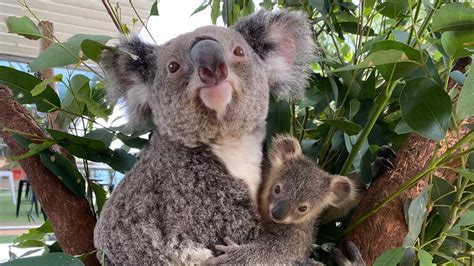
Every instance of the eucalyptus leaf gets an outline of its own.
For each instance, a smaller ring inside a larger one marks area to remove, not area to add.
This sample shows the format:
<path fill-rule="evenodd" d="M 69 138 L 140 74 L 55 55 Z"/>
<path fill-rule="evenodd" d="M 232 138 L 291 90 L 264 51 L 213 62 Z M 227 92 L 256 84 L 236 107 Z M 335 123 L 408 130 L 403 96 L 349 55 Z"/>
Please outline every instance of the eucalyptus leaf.
<path fill-rule="evenodd" d="M 450 31 L 470 29 L 474 29 L 474 8 L 466 6 L 462 3 L 456 2 L 458 3 L 449 3 L 444 5 L 440 7 L 433 17 L 432 24 L 432 30 L 442 32 L 446 31 Z"/>
<path fill-rule="evenodd" d="M 349 135 L 355 135 L 359 133 L 362 129 L 363 128 L 359 125 L 349 121 L 340 119 L 342 120 L 320 120 L 323 122 L 331 125 L 343 131 Z"/>
<path fill-rule="evenodd" d="M 426 217 L 427 213 L 427 205 L 429 198 L 430 185 L 424 188 L 416 198 L 412 201 L 408 210 L 409 223 L 408 224 L 408 233 L 404 240 L 403 245 L 406 247 L 413 246 L 419 235 L 421 231 L 423 222 Z"/>
<path fill-rule="evenodd" d="M 443 139 L 449 126 L 452 107 L 450 97 L 434 80 L 424 77 L 408 81 L 402 90 L 400 97 L 400 105 L 403 118 L 409 127 L 422 136 L 428 138 L 435 140 L 439 140 Z"/>
<path fill-rule="evenodd" d="M 398 264 L 404 253 L 404 248 L 400 247 L 399 248 L 395 248 L 387 251 L 383 253 L 380 257 L 377 258 L 373 265 L 376 266 L 394 266 Z"/>
<path fill-rule="evenodd" d="M 86 55 L 81 56 L 80 52 L 82 42 L 87 39 L 95 41 L 104 44 L 112 38 L 104 35 L 97 35 L 77 34 L 68 39 L 66 42 L 60 44 L 56 43 L 52 44 L 49 48 L 44 51 L 35 59 L 29 64 L 31 70 L 35 72 L 48 68 L 64 66 L 77 63 L 88 59 Z"/>
<path fill-rule="evenodd" d="M 58 266 L 62 266 L 66 265 L 71 266 L 80 266 L 84 265 L 81 260 L 71 255 L 65 253 L 61 253 L 57 252 L 58 253 L 52 253 L 44 255 L 25 258 L 20 258 L 10 261 L 6 262 L 1 265 L 6 266 L 24 266 L 39 265 Z"/>
<path fill-rule="evenodd" d="M 406 54 L 402 51 L 393 49 L 387 50 L 380 50 L 369 54 L 363 61 L 356 65 L 351 65 L 339 68 L 333 71 L 335 72 L 344 71 L 367 68 L 382 65 L 389 64 L 393 64 L 403 62 L 419 64 L 415 61 L 410 60 Z"/>
<path fill-rule="evenodd" d="M 421 248 L 418 252 L 418 258 L 420 262 L 420 266 L 428 266 L 435 265 L 431 262 L 433 261 L 433 256 L 429 253 L 426 251 L 422 249 Z"/>
<path fill-rule="evenodd" d="M 408 1 L 406 0 L 387 0 L 382 3 L 381 3 L 376 6 L 376 10 L 381 14 L 385 16 L 390 18 L 397 19 L 405 17 L 407 17 L 406 12 L 409 6 L 408 5 Z"/>
<path fill-rule="evenodd" d="M 85 197 L 85 182 L 84 178 L 81 173 L 77 170 L 76 166 L 71 163 L 67 158 L 58 153 L 47 150 L 40 152 L 40 157 L 41 161 L 45 167 L 49 169 L 53 174 L 57 176 L 68 189 L 76 195 L 80 197 Z"/>
<path fill-rule="evenodd" d="M 42 82 L 36 85 L 31 91 L 32 96 L 37 96 L 42 93 L 47 89 L 47 85 L 50 83 L 63 81 L 62 80 L 63 77 L 62 74 L 57 74 L 59 75 L 56 75 L 44 80 L 42 80 Z"/>
<path fill-rule="evenodd" d="M 91 186 L 95 196 L 97 207 L 97 212 L 99 215 L 107 199 L 107 193 L 102 186 L 99 185 L 93 182 L 91 182 Z"/>
<path fill-rule="evenodd" d="M 456 107 L 456 113 L 460 119 L 465 119 L 474 116 L 474 63 L 471 63 L 471 70 L 467 77 L 465 81 L 457 102 Z"/>
<path fill-rule="evenodd" d="M 463 31 L 451 31 L 443 32 L 441 36 L 441 43 L 447 55 L 453 60 L 459 58 L 469 56 L 473 54 L 472 50 L 470 51 L 467 49 L 474 49 L 474 30 L 465 30 Z"/>
<path fill-rule="evenodd" d="M 151 9 L 150 10 L 149 17 L 152 16 L 159 16 L 158 6 L 159 0 L 155 0 L 152 5 Z"/>
<path fill-rule="evenodd" d="M 442 178 L 433 175 L 432 181 L 432 185 L 433 185 L 431 193 L 431 200 L 433 201 L 440 216 L 444 222 L 448 222 L 450 213 L 450 207 L 454 203 L 455 199 L 455 187 L 447 181 Z"/>
<path fill-rule="evenodd" d="M 82 41 L 81 45 L 81 49 L 84 54 L 90 59 L 96 62 L 99 62 L 100 57 L 101 53 L 105 50 L 116 50 L 116 48 L 109 46 L 97 41 L 88 39 L 86 39 Z"/>
<path fill-rule="evenodd" d="M 37 154 L 42 151 L 48 149 L 52 146 L 58 142 L 47 140 L 42 143 L 38 144 L 34 143 L 30 143 L 28 146 L 28 151 L 25 153 L 19 156 L 17 156 L 7 157 L 11 160 L 16 161 L 25 159 Z"/>
<path fill-rule="evenodd" d="M 12 91 L 16 100 L 21 104 L 35 104 L 38 110 L 42 112 L 49 112 L 55 110 L 61 106 L 60 99 L 54 90 L 47 84 L 46 87 L 43 91 L 36 96 L 32 96 L 31 92 L 36 85 L 40 84 L 43 81 L 25 72 L 20 71 L 10 67 L 0 66 L 0 83 L 9 87 Z"/>
<path fill-rule="evenodd" d="M 41 32 L 39 30 L 33 21 L 28 17 L 27 16 L 19 17 L 10 16 L 5 18 L 5 23 L 7 27 L 9 33 L 15 33 L 19 35 L 23 36 L 29 39 L 36 40 L 40 39 L 42 36 Z"/>
<path fill-rule="evenodd" d="M 99 128 L 99 129 L 94 130 L 84 135 L 85 138 L 93 139 L 101 141 L 104 143 L 105 147 L 109 147 L 115 135 L 107 129 L 103 128 Z"/>

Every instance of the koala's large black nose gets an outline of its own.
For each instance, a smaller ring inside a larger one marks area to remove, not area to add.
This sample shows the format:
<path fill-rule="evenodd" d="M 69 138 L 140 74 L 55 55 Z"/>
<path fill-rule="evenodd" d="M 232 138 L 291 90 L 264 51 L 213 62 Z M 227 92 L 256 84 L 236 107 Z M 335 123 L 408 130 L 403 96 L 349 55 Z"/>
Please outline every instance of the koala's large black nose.
<path fill-rule="evenodd" d="M 272 218 L 277 221 L 283 221 L 286 215 L 289 211 L 290 209 L 290 205 L 288 201 L 284 200 L 277 202 L 275 206 L 274 205 L 271 211 Z"/>
<path fill-rule="evenodd" d="M 227 68 L 225 61 L 225 54 L 224 49 L 222 45 L 216 41 L 209 39 L 205 39 L 196 43 L 191 49 L 190 53 L 190 57 L 194 65 L 197 69 L 198 75 L 201 81 L 205 84 L 210 86 L 213 85 L 218 84 L 227 78 L 228 73 Z"/>

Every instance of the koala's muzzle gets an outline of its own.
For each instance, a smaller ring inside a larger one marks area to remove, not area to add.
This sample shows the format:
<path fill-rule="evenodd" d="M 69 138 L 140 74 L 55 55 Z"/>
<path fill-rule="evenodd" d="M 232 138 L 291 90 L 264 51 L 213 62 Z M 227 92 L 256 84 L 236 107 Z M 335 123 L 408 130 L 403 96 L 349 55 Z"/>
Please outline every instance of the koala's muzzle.
<path fill-rule="evenodd" d="M 225 59 L 225 54 L 224 47 L 217 41 L 209 39 L 203 39 L 194 44 L 190 52 L 190 58 L 195 68 L 195 70 L 203 86 L 200 86 L 199 95 L 202 101 L 206 107 L 215 111 L 219 119 L 221 119 L 225 116 L 227 105 L 231 102 L 233 89 L 231 83 L 227 80 L 228 70 Z"/>
<path fill-rule="evenodd" d="M 227 78 L 227 68 L 225 60 L 225 54 L 224 49 L 222 45 L 216 41 L 209 39 L 205 39 L 196 43 L 192 48 L 190 53 L 190 57 L 193 63 L 197 70 L 200 79 L 204 84 L 209 86 L 218 84 L 223 81 Z"/>
<path fill-rule="evenodd" d="M 283 222 L 286 217 L 286 216 L 290 210 L 290 204 L 287 200 L 283 200 L 276 203 L 271 210 L 271 218 L 276 222 Z"/>

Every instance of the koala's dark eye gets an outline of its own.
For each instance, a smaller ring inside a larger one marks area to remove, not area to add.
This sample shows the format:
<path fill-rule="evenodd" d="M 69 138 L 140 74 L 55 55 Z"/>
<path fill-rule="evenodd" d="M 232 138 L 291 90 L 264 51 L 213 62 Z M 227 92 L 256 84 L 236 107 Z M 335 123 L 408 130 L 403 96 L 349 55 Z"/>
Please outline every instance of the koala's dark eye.
<path fill-rule="evenodd" d="M 234 49 L 233 54 L 237 56 L 242 57 L 244 56 L 244 52 L 242 47 L 238 46 Z"/>
<path fill-rule="evenodd" d="M 303 205 L 299 207 L 298 206 L 298 211 L 301 213 L 305 213 L 308 209 L 307 205 Z"/>
<path fill-rule="evenodd" d="M 281 192 L 281 188 L 280 185 L 275 185 L 273 189 L 275 194 L 279 194 Z"/>
<path fill-rule="evenodd" d="M 168 69 L 170 73 L 174 73 L 179 70 L 180 66 L 177 62 L 172 62 L 168 64 Z"/>

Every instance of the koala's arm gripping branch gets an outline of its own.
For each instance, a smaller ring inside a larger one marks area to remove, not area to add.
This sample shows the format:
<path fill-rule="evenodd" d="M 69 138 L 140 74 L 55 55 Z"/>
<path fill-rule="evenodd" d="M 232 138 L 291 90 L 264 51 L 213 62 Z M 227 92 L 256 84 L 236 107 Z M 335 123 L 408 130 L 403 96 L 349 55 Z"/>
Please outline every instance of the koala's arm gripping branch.
<path fill-rule="evenodd" d="M 21 160 L 20 163 L 26 173 L 33 190 L 48 218 L 52 223 L 55 234 L 62 249 L 67 253 L 75 255 L 83 254 L 91 252 L 95 250 L 93 243 L 93 233 L 96 220 L 92 212 L 86 199 L 76 196 L 65 187 L 60 180 L 45 167 L 38 156 L 34 156 Z M 0 106 L 2 106 L 0 114 L 0 136 L 5 142 L 14 155 L 17 156 L 25 153 L 28 150 L 14 141 L 9 132 L 3 130 L 6 128 L 21 132 L 44 137 L 44 135 L 41 129 L 25 108 L 13 100 L 10 90 L 6 87 L 0 86 Z M 99 265 L 95 255 L 90 255 L 85 260 L 86 265 Z"/>

